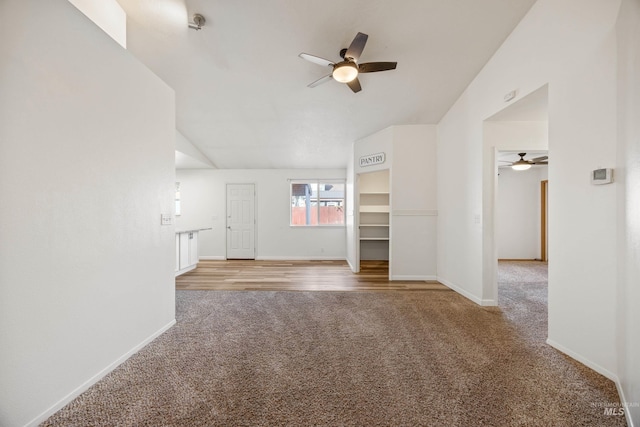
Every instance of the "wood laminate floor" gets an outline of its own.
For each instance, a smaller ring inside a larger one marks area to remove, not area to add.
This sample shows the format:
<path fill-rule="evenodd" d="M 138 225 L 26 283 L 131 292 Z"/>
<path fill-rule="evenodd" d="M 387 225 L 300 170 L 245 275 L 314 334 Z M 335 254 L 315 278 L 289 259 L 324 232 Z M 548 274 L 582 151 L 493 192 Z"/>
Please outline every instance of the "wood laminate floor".
<path fill-rule="evenodd" d="M 345 261 L 273 261 L 235 260 L 217 261 L 207 260 L 198 262 L 197 268 L 176 278 L 176 289 L 183 290 L 277 290 L 300 291 L 361 291 L 384 290 L 450 290 L 446 286 L 434 281 L 388 281 L 388 261 L 361 261 L 361 273 L 353 274 Z"/>

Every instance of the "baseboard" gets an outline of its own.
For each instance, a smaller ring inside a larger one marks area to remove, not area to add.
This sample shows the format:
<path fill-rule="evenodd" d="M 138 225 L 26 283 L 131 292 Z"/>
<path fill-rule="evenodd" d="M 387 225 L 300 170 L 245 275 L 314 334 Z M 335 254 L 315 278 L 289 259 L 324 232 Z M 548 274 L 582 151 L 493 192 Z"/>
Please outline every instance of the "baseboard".
<path fill-rule="evenodd" d="M 613 373 L 605 368 L 593 362 L 588 359 L 556 342 L 549 338 L 547 338 L 546 343 L 561 352 L 564 353 L 574 359 L 604 376 L 609 379 L 615 382 L 618 380 L 617 376 Z"/>
<path fill-rule="evenodd" d="M 260 256 L 255 258 L 256 260 L 265 261 L 312 261 L 316 260 L 323 261 L 334 261 L 338 260 L 343 261 L 346 259 L 343 257 L 337 257 L 315 256 Z"/>
<path fill-rule="evenodd" d="M 350 268 L 353 273 L 358 273 L 357 269 L 355 267 L 350 261 L 348 258 L 346 259 L 345 259 Z"/>
<path fill-rule="evenodd" d="M 625 394 L 621 385 L 618 377 L 616 376 L 615 384 L 617 389 L 622 407 L 625 409 L 625 416 L 627 423 L 627 427 L 634 427 L 634 424 L 629 408 L 632 404 L 631 402 L 628 402 L 625 396 Z M 636 406 L 637 402 L 632 403 Z"/>
<path fill-rule="evenodd" d="M 437 276 L 433 275 L 392 275 L 390 278 L 391 281 L 397 280 L 410 281 L 437 281 Z"/>
<path fill-rule="evenodd" d="M 26 427 L 37 426 L 43 422 L 65 406 L 107 375 L 133 355 L 167 330 L 176 324 L 175 319 L 151 335 L 92 377 L 35 418 L 24 426 Z"/>
<path fill-rule="evenodd" d="M 626 398 L 618 376 L 605 368 L 583 357 L 577 353 L 565 347 L 551 339 L 547 338 L 546 343 L 556 349 L 602 375 L 614 382 L 620 399 L 621 405 L 625 410 L 624 414 L 629 427 L 635 427 L 629 409 L 629 403 Z"/>
<path fill-rule="evenodd" d="M 258 260 L 270 261 L 271 260 L 276 261 L 299 260 L 303 261 L 308 260 L 332 260 L 330 261 L 339 260 L 341 261 L 346 259 L 344 257 L 310 256 L 256 256 L 255 259 Z M 227 259 L 225 256 L 200 256 L 198 260 L 218 260 L 223 261 Z M 352 265 L 349 263 L 350 267 Z"/>
<path fill-rule="evenodd" d="M 179 276 L 195 269 L 197 265 L 193 265 L 180 270 L 179 270 L 175 272 L 175 277 Z"/>
<path fill-rule="evenodd" d="M 452 283 L 440 277 L 436 276 L 436 280 L 441 283 L 458 293 L 472 301 L 481 306 L 497 306 L 497 300 L 492 300 L 482 299 L 474 295 Z"/>

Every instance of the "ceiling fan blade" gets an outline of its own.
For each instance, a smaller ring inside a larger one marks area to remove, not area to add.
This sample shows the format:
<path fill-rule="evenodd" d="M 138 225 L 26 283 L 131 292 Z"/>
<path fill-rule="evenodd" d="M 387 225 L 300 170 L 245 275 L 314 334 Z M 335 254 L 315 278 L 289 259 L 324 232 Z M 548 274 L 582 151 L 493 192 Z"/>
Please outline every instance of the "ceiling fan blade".
<path fill-rule="evenodd" d="M 346 58 L 350 58 L 357 62 L 365 47 L 369 35 L 362 33 L 358 32 L 348 48 L 344 56 L 346 60 Z"/>
<path fill-rule="evenodd" d="M 533 162 L 537 162 L 544 161 L 548 160 L 548 156 L 545 155 L 545 156 L 538 157 L 530 160 Z"/>
<path fill-rule="evenodd" d="M 531 162 L 535 165 L 548 165 L 548 161 L 541 161 L 537 162 L 533 161 Z"/>
<path fill-rule="evenodd" d="M 329 74 L 309 84 L 308 87 L 313 88 L 326 82 L 333 79 L 331 74 Z"/>
<path fill-rule="evenodd" d="M 323 66 L 331 66 L 335 65 L 334 63 L 326 59 L 316 56 L 305 53 L 300 53 L 299 56 L 301 58 L 316 64 Z"/>
<path fill-rule="evenodd" d="M 384 71 L 396 69 L 397 62 L 372 62 L 370 63 L 364 63 L 358 65 L 358 71 L 361 73 L 366 73 Z"/>
<path fill-rule="evenodd" d="M 358 92 L 362 89 L 359 81 L 357 77 L 355 79 L 351 81 L 346 83 L 353 92 L 356 93 Z"/>

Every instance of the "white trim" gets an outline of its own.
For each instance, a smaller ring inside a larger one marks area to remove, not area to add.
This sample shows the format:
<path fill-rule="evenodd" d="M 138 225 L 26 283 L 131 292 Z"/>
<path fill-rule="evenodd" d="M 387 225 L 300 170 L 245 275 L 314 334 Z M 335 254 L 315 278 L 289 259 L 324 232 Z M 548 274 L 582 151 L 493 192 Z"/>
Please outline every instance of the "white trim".
<path fill-rule="evenodd" d="M 435 281 L 437 280 L 437 276 L 433 275 L 394 275 L 390 277 L 390 280 L 415 281 Z"/>
<path fill-rule="evenodd" d="M 201 256 L 200 255 L 199 260 L 226 260 L 226 257 L 224 256 Z"/>
<path fill-rule="evenodd" d="M 358 272 L 354 267 L 348 258 L 345 258 L 346 261 L 350 268 L 353 273 L 358 273 Z"/>
<path fill-rule="evenodd" d="M 195 269 L 197 267 L 197 263 L 193 265 L 189 266 L 175 272 L 175 277 L 176 277 L 190 271 Z"/>
<path fill-rule="evenodd" d="M 65 406 L 103 378 L 128 359 L 156 338 L 172 327 L 176 322 L 175 318 L 173 320 L 148 337 L 140 343 L 127 352 L 86 381 L 42 413 L 25 425 L 26 427 L 37 426 Z"/>
<path fill-rule="evenodd" d="M 609 379 L 615 383 L 622 406 L 625 410 L 625 418 L 629 427 L 635 427 L 629 409 L 628 402 L 625 396 L 623 388 L 617 375 L 595 363 L 583 357 L 577 353 L 549 338 L 547 338 L 546 343 L 557 350 L 563 353 Z"/>
<path fill-rule="evenodd" d="M 339 257 L 317 256 L 257 256 L 255 260 L 268 261 L 272 260 L 275 261 L 302 261 L 323 260 L 332 261 L 336 260 L 345 261 L 345 257 Z"/>
<path fill-rule="evenodd" d="M 629 410 L 630 404 L 627 400 L 620 382 L 619 378 L 616 376 L 615 382 L 621 403 L 625 410 L 625 416 L 627 423 L 628 427 L 634 427 L 633 419 L 631 418 L 631 414 Z"/>
<path fill-rule="evenodd" d="M 618 379 L 616 375 L 610 371 L 575 352 L 547 337 L 546 343 L 551 346 L 581 363 L 613 381 L 617 383 Z"/>
<path fill-rule="evenodd" d="M 465 297 L 469 299 L 477 304 L 481 306 L 498 306 L 497 300 L 491 299 L 489 300 L 485 299 L 481 299 L 456 285 L 440 277 L 437 277 L 436 280 Z"/>

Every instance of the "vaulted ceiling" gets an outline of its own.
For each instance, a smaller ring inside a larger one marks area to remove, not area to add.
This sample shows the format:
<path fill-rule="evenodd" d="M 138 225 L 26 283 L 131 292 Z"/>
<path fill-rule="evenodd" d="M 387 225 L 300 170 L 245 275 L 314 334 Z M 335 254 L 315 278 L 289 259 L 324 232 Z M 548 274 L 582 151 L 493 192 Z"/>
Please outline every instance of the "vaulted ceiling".
<path fill-rule="evenodd" d="M 437 123 L 531 7 L 535 0 L 244 0 L 118 0 L 127 14 L 128 49 L 176 91 L 177 129 L 219 168 L 344 168 L 352 142 L 392 125 Z M 312 89 L 308 84 L 329 73 L 331 69 L 302 60 L 297 54 L 305 52 L 339 62 L 339 49 L 347 47 L 358 31 L 370 35 L 360 62 L 398 61 L 397 70 L 361 75 L 362 92 L 354 93 L 345 85 L 333 80 Z M 189 29 L 187 24 L 195 13 L 202 14 L 207 20 L 202 30 Z"/>

